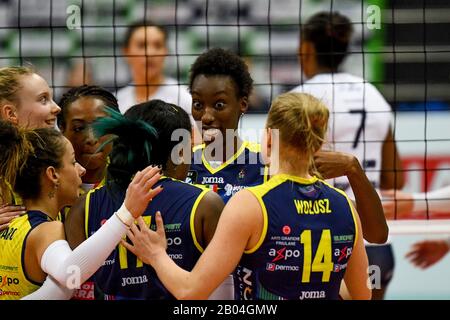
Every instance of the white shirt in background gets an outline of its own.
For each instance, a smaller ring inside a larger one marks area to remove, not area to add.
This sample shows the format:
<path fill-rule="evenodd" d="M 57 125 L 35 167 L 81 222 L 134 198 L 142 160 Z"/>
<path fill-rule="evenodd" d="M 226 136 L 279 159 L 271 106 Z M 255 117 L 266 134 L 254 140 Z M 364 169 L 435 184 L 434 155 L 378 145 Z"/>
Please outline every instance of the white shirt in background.
<path fill-rule="evenodd" d="M 377 89 L 371 84 L 359 77 L 344 73 L 318 74 L 303 84 L 291 90 L 297 92 L 309 93 L 320 100 L 329 107 L 330 113 L 327 141 L 323 149 L 327 149 L 352 154 L 358 158 L 367 176 L 379 194 L 380 180 L 381 176 L 382 146 L 388 132 L 392 117 L 391 107 Z M 338 177 L 330 181 L 331 184 L 344 190 L 350 198 L 354 199 L 354 194 L 346 177 Z M 365 241 L 366 245 L 374 245 L 369 243 Z M 360 132 L 360 128 L 365 129 Z"/>
<path fill-rule="evenodd" d="M 187 87 L 183 85 L 179 85 L 175 79 L 169 78 L 166 77 L 163 85 L 159 86 L 157 90 L 153 95 L 149 97 L 149 100 L 155 99 L 159 99 L 165 102 L 174 104 L 184 109 L 189 115 L 192 125 L 194 122 L 191 113 L 192 103 L 192 99 Z M 117 97 L 120 111 L 123 114 L 131 107 L 137 103 L 136 97 L 135 86 L 129 85 L 117 91 Z"/>
<path fill-rule="evenodd" d="M 334 74 L 318 74 L 303 84 L 293 89 L 294 92 L 300 92 L 309 93 L 320 100 L 329 107 L 330 113 L 327 141 L 324 148 L 347 153 L 355 155 L 363 167 L 369 179 L 377 190 L 380 185 L 380 179 L 382 155 L 382 146 L 388 132 L 392 117 L 391 108 L 384 98 L 374 86 L 363 79 L 346 73 L 338 73 Z M 334 185 L 343 189 L 353 199 L 355 197 L 346 177 L 340 177 L 332 180 Z"/>

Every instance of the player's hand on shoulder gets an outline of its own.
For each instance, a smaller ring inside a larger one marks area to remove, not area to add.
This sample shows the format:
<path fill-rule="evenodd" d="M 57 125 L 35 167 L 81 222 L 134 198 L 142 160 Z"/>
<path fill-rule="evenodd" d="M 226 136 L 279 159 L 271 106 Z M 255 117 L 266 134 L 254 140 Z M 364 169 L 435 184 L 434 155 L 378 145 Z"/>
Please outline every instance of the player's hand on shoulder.
<path fill-rule="evenodd" d="M 129 212 L 133 215 L 134 218 L 141 216 L 151 200 L 163 190 L 162 186 L 152 189 L 153 185 L 158 182 L 161 176 L 159 167 L 149 166 L 143 170 L 138 172 L 134 177 L 127 189 L 124 203 Z"/>
<path fill-rule="evenodd" d="M 5 204 L 0 206 L 0 231 L 5 229 L 9 227 L 9 223 L 14 219 L 25 213 L 26 213 L 26 208 L 22 206 L 15 205 L 9 204 Z"/>
<path fill-rule="evenodd" d="M 167 244 L 163 221 L 160 212 L 158 211 L 155 216 L 156 226 L 156 231 L 151 230 L 145 223 L 141 216 L 137 219 L 138 225 L 133 224 L 127 235 L 132 243 L 132 245 L 122 239 L 122 244 L 146 264 L 152 265 L 160 254 L 164 254 L 167 248 Z"/>

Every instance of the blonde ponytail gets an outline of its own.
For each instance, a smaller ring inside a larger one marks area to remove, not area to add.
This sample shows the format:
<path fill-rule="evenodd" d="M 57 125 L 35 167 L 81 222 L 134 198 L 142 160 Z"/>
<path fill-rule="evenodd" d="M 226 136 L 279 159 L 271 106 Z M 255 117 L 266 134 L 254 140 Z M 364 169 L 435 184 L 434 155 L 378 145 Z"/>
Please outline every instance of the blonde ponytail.
<path fill-rule="evenodd" d="M 11 189 L 15 184 L 17 175 L 22 171 L 26 163 L 26 160 L 30 154 L 33 154 L 34 150 L 33 146 L 29 139 L 29 135 L 34 133 L 34 132 L 19 128 L 7 121 L 0 121 L 0 173 L 1 183 L 0 181 L 1 196 L 4 203 L 11 202 Z"/>
<path fill-rule="evenodd" d="M 313 158 L 314 153 L 318 151 L 324 142 L 327 129 L 329 115 L 329 111 L 327 107 L 317 99 L 308 94 L 302 93 L 286 93 L 277 97 L 273 102 L 268 115 L 267 128 L 278 129 L 280 133 L 280 138 L 283 143 L 287 145 L 298 149 L 300 153 L 305 154 L 309 159 L 311 173 L 318 175 L 314 165 Z"/>

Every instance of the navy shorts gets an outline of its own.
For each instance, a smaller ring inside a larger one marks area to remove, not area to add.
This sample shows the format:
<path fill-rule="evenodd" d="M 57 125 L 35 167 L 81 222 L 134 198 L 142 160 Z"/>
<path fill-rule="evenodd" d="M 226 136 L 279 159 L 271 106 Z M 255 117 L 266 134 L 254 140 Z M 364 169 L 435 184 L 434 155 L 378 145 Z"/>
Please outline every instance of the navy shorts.
<path fill-rule="evenodd" d="M 391 280 L 393 275 L 395 264 L 393 250 L 391 244 L 384 244 L 386 245 L 366 246 L 367 257 L 368 255 L 369 266 L 375 265 L 379 267 L 381 272 L 380 279 L 380 283 L 382 288 L 387 286 Z"/>

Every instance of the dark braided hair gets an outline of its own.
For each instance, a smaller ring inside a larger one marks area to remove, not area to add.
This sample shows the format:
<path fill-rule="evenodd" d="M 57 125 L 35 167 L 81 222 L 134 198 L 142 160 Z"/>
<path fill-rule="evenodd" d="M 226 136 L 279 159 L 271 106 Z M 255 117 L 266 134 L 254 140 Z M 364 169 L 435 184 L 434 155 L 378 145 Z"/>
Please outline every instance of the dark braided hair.
<path fill-rule="evenodd" d="M 138 171 L 143 169 L 149 165 L 161 165 L 165 170 L 167 162 L 170 158 L 172 151 L 179 142 L 171 139 L 173 132 L 178 129 L 183 129 L 190 134 L 191 126 L 188 114 L 181 107 L 158 100 L 152 100 L 133 106 L 123 115 L 108 108 L 105 109 L 109 116 L 96 120 L 93 125 L 95 133 L 99 136 L 110 134 L 115 135 L 113 139 L 113 148 L 110 154 L 110 161 L 107 171 L 107 182 L 110 187 L 112 183 L 125 190 L 131 180 L 132 176 Z"/>
<path fill-rule="evenodd" d="M 191 66 L 190 74 L 189 89 L 192 90 L 192 86 L 195 79 L 198 75 L 213 76 L 219 75 L 228 76 L 232 78 L 236 86 L 236 91 L 238 95 L 238 98 L 248 97 L 252 91 L 253 85 L 253 80 L 248 70 L 247 64 L 237 55 L 228 50 L 220 48 L 213 48 L 201 54 Z"/>
<path fill-rule="evenodd" d="M 317 60 L 319 65 L 330 69 L 335 72 L 346 56 L 348 47 L 353 31 L 352 25 L 349 19 L 337 12 L 319 12 L 311 17 L 301 28 L 301 33 L 302 41 L 307 41 L 313 43 L 317 54 Z"/>
<path fill-rule="evenodd" d="M 85 97 L 90 97 L 97 98 L 101 100 L 109 107 L 113 109 L 118 112 L 120 112 L 117 100 L 115 96 L 111 93 L 105 89 L 101 87 L 93 85 L 83 85 L 71 89 L 63 95 L 59 103 L 61 111 L 58 115 L 58 124 L 61 129 L 64 129 L 66 125 L 66 118 L 68 109 L 71 104 L 80 98 Z"/>

